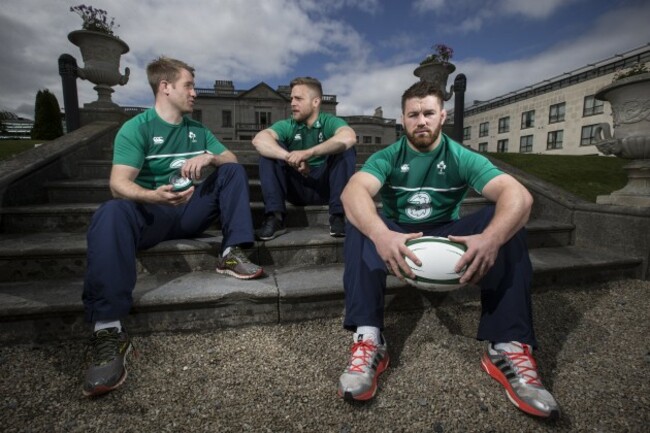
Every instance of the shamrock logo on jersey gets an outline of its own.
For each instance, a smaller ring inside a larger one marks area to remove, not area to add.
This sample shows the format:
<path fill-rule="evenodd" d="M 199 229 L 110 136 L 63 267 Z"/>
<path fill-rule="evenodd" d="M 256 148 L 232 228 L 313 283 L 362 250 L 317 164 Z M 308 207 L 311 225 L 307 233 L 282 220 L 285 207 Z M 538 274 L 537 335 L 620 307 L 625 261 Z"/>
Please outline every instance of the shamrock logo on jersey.
<path fill-rule="evenodd" d="M 440 161 L 436 166 L 438 170 L 438 174 L 443 175 L 445 174 L 445 171 L 447 167 L 444 161 Z"/>

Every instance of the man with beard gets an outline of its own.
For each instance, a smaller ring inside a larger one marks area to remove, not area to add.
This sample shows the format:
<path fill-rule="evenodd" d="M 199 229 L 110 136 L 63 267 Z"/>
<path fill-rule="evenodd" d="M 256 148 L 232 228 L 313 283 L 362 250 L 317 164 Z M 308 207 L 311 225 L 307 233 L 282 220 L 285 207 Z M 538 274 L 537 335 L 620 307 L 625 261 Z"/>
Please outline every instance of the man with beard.
<path fill-rule="evenodd" d="M 440 132 L 446 117 L 441 91 L 429 83 L 421 81 L 410 87 L 402 96 L 402 120 L 406 135 L 395 143 L 371 156 L 361 170 L 353 176 L 343 192 L 342 199 L 348 220 L 344 256 L 345 328 L 354 332 L 349 363 L 339 380 L 338 395 L 346 399 L 365 400 L 373 398 L 377 389 L 377 378 L 389 365 L 388 345 L 382 334 L 384 326 L 384 294 L 387 274 L 415 276 L 405 260 L 405 256 L 420 266 L 420 261 L 405 245 L 406 241 L 423 236 L 441 236 L 466 245 L 467 249 L 457 264 L 457 271 L 466 268 L 460 283 L 478 284 L 481 289 L 482 310 L 477 339 L 489 342 L 481 363 L 483 369 L 505 387 L 508 397 L 520 409 L 535 416 L 552 417 L 559 415 L 558 404 L 543 386 L 531 350 L 537 345 L 533 328 L 530 289 L 532 267 L 529 259 L 524 226 L 528 220 L 533 200 L 528 191 L 511 176 L 502 172 L 481 155 L 463 147 Z M 494 203 L 471 215 L 459 219 L 459 208 L 469 186 Z M 381 214 L 377 213 L 373 197 L 379 193 L 383 204 Z"/>
<path fill-rule="evenodd" d="M 114 199 L 103 204 L 93 216 L 87 235 L 87 268 L 83 296 L 86 321 L 93 323 L 94 332 L 91 339 L 92 359 L 83 384 L 83 395 L 90 396 L 104 394 L 119 387 L 126 379 L 126 358 L 132 348 L 131 341 L 120 321 L 131 309 L 133 292 L 136 282 L 136 253 L 166 240 L 197 237 L 219 217 L 223 235 L 220 254 L 216 261 L 216 272 L 242 279 L 251 279 L 263 276 L 263 269 L 251 262 L 241 248 L 254 245 L 254 237 L 246 173 L 233 154 L 204 126 L 185 115 L 192 112 L 195 96 L 194 68 L 179 60 L 161 57 L 147 65 L 147 76 L 155 97 L 154 106 L 126 122 L 115 136 L 113 160 L 109 183 Z M 204 169 L 213 168 L 213 173 L 206 176 Z"/>
<path fill-rule="evenodd" d="M 353 147 L 356 142 L 356 133 L 344 120 L 328 113 L 320 112 L 322 97 L 322 85 L 316 78 L 301 77 L 290 81 L 292 117 L 275 123 L 255 136 L 252 142 L 260 156 L 259 170 L 265 210 L 265 218 L 263 224 L 255 233 L 257 239 L 268 241 L 286 232 L 286 210 L 285 199 L 296 206 L 329 204 L 330 235 L 334 237 L 345 236 L 345 223 L 343 207 L 340 200 L 340 194 L 355 170 L 356 153 Z"/>

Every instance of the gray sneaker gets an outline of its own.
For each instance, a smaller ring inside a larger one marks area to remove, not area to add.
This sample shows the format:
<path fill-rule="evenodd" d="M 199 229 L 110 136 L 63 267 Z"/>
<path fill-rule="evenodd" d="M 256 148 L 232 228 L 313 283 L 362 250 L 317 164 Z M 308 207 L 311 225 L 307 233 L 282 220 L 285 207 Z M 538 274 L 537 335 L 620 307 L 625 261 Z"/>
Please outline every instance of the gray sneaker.
<path fill-rule="evenodd" d="M 493 344 L 490 344 L 481 361 L 482 368 L 503 386 L 510 401 L 519 409 L 529 414 L 541 417 L 552 418 L 558 418 L 560 413 L 559 407 L 555 399 L 544 387 L 539 376 L 536 363 L 532 355 L 532 346 L 515 342 L 510 342 L 510 348 L 506 350 L 496 349 Z"/>
<path fill-rule="evenodd" d="M 263 268 L 251 262 L 239 246 L 234 246 L 225 257 L 222 256 L 218 258 L 217 263 L 216 272 L 223 274 L 227 274 L 239 279 L 251 279 L 259 277 L 263 274 Z"/>
<path fill-rule="evenodd" d="M 351 353 L 348 364 L 343 374 L 340 376 L 338 388 L 338 396 L 348 400 L 368 400 L 374 398 L 377 388 L 377 382 L 378 376 L 389 366 L 389 356 L 387 352 L 387 345 L 382 335 L 382 344 L 377 344 L 372 340 L 364 340 L 362 334 L 354 333 L 354 343 L 351 348 Z"/>
<path fill-rule="evenodd" d="M 127 376 L 126 363 L 127 355 L 132 351 L 133 347 L 126 331 L 118 332 L 117 328 L 100 329 L 92 334 L 91 338 L 92 352 L 92 362 L 86 373 L 83 388 L 83 394 L 86 396 L 95 396 L 107 393 L 117 388 L 123 384 Z"/>

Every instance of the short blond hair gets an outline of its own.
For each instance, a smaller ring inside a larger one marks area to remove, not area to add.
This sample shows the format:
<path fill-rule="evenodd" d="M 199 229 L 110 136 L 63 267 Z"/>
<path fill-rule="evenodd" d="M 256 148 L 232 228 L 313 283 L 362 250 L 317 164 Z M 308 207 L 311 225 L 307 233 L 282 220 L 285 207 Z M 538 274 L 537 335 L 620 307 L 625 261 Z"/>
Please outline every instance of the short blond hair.
<path fill-rule="evenodd" d="M 297 85 L 306 85 L 311 89 L 316 92 L 317 96 L 322 99 L 322 95 L 323 93 L 321 84 L 319 80 L 315 78 L 311 77 L 297 77 L 290 82 L 290 89 Z"/>

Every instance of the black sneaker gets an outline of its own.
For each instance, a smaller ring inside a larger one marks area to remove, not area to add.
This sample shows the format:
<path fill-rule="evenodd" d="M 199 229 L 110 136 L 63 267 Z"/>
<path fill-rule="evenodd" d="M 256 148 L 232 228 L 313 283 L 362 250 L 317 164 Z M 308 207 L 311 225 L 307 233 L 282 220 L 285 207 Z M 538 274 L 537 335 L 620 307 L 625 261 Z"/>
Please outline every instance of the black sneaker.
<path fill-rule="evenodd" d="M 345 237 L 345 218 L 343 214 L 332 214 L 329 219 L 330 225 L 330 235 L 333 237 Z"/>
<path fill-rule="evenodd" d="M 259 229 L 255 231 L 255 235 L 258 240 L 266 241 L 271 240 L 282 234 L 286 233 L 286 229 L 283 220 L 278 219 L 273 213 L 269 213 L 271 214 L 267 214 L 264 221 Z"/>
<path fill-rule="evenodd" d="M 123 384 L 127 376 L 126 363 L 126 358 L 133 347 L 126 331 L 119 332 L 117 328 L 109 328 L 107 329 L 101 329 L 93 333 L 90 341 L 92 345 L 92 364 L 87 370 L 83 386 L 83 394 L 86 396 L 95 396 L 107 393 L 117 388 Z"/>

